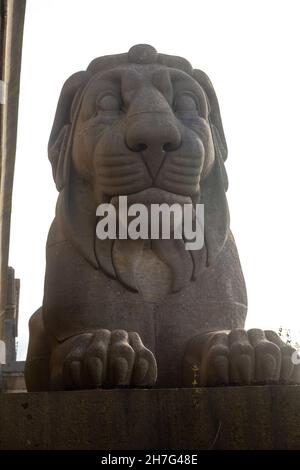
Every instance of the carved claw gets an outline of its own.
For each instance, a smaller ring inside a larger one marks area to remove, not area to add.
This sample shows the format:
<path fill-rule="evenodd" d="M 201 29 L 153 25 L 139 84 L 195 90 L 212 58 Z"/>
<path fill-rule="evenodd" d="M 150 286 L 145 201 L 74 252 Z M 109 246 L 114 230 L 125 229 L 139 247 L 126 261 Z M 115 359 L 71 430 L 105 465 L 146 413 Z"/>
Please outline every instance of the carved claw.
<path fill-rule="evenodd" d="M 56 390 L 61 389 L 87 389 L 105 386 L 151 386 L 155 384 L 157 376 L 157 366 L 153 353 L 144 346 L 140 337 L 137 333 L 123 330 L 115 330 L 111 331 L 103 329 L 92 333 L 86 333 L 70 338 L 57 347 L 52 356 L 50 365 L 51 369 L 51 388 Z"/>
<path fill-rule="evenodd" d="M 202 386 L 231 385 L 240 385 L 278 383 L 300 383 L 300 364 L 293 364 L 292 357 L 295 349 L 285 344 L 275 332 L 256 329 L 252 329 L 248 331 L 241 329 L 236 329 L 229 331 L 217 331 L 199 334 L 191 339 L 186 349 L 183 367 L 183 380 L 185 386 L 197 385 Z"/>

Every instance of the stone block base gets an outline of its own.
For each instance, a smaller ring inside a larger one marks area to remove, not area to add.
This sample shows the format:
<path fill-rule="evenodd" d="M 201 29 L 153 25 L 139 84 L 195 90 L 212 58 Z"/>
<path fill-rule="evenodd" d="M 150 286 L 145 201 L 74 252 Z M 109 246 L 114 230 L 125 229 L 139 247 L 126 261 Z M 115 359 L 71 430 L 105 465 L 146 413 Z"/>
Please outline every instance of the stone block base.
<path fill-rule="evenodd" d="M 104 390 L 69 392 L 0 394 L 0 449 L 96 449 L 100 450 L 179 449 L 300 449 L 300 386 L 256 386 L 254 387 L 239 387 L 180 389 L 132 389 Z"/>

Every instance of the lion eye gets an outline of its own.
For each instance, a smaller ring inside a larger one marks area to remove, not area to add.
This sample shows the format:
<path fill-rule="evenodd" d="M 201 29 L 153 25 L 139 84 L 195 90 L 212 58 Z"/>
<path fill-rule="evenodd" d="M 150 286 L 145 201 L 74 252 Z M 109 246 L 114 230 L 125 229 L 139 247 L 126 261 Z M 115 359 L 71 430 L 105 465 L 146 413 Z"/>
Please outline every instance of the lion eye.
<path fill-rule="evenodd" d="M 120 110 L 120 100 L 114 95 L 110 94 L 106 94 L 98 98 L 97 103 L 97 109 L 103 111 L 116 111 Z"/>
<path fill-rule="evenodd" d="M 178 96 L 175 101 L 174 111 L 177 112 L 198 111 L 198 105 L 196 97 L 195 98 L 192 94 L 185 93 Z"/>

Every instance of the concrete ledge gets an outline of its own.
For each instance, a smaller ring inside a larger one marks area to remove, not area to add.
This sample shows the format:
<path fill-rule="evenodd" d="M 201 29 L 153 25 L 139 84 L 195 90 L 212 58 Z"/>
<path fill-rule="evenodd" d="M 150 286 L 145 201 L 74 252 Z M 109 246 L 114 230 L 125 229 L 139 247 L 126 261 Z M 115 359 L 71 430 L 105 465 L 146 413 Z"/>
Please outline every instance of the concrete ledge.
<path fill-rule="evenodd" d="M 69 392 L 0 394 L 0 449 L 86 449 L 117 450 L 160 449 L 300 449 L 300 386 L 259 386 L 255 387 L 235 387 L 188 389 L 124 389 Z"/>

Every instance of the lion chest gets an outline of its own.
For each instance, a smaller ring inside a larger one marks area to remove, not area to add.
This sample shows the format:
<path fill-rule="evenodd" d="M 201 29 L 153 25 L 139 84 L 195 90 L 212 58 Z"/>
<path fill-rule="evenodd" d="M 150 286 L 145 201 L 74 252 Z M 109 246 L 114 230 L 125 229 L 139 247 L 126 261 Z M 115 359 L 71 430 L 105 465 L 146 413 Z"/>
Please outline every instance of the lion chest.
<path fill-rule="evenodd" d="M 146 302 L 158 302 L 163 298 L 171 291 L 172 279 L 172 274 L 171 270 L 154 252 L 151 248 L 151 244 L 150 240 L 117 240 L 114 246 L 113 253 L 113 258 L 114 264 L 118 272 L 118 276 L 123 283 L 129 287 L 138 291 Z"/>

